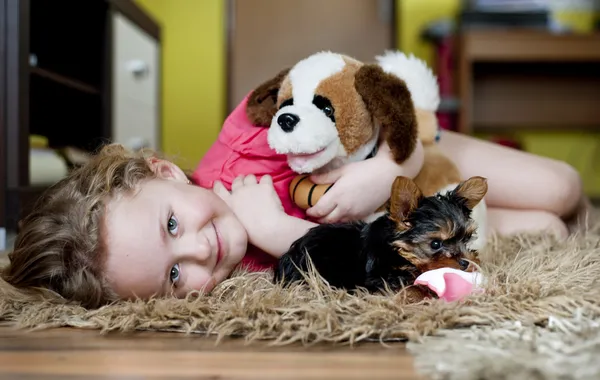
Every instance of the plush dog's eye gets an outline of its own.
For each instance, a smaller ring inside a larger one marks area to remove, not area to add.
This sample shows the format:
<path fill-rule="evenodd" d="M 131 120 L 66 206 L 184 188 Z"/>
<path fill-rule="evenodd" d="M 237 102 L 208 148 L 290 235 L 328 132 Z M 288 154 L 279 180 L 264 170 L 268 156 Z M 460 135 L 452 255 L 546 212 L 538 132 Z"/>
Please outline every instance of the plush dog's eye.
<path fill-rule="evenodd" d="M 325 97 L 319 95 L 315 95 L 313 99 L 313 104 L 319 109 L 329 118 L 334 122 L 335 122 L 335 115 L 334 117 L 335 110 L 330 100 Z"/>
<path fill-rule="evenodd" d="M 430 244 L 431 248 L 434 250 L 439 250 L 442 246 L 442 241 L 438 239 L 434 239 Z"/>
<path fill-rule="evenodd" d="M 469 264 L 468 260 L 460 259 L 458 261 L 459 267 L 460 265 L 461 270 L 466 270 L 468 268 Z"/>
<path fill-rule="evenodd" d="M 293 105 L 294 101 L 293 103 L 293 98 L 289 98 L 291 99 L 288 99 L 282 102 L 279 108 L 280 109 L 284 107 Z"/>

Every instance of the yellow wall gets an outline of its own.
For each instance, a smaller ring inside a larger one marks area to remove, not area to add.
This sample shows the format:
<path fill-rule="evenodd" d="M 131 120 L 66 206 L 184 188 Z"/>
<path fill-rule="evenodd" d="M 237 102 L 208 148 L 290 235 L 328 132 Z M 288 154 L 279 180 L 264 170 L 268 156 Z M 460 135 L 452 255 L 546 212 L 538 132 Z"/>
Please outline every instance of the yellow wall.
<path fill-rule="evenodd" d="M 428 23 L 442 18 L 453 17 L 459 10 L 461 0 L 397 0 L 398 32 L 397 39 L 400 49 L 406 52 L 415 54 L 419 58 L 423 59 L 432 64 L 434 57 L 434 51 L 430 43 L 423 41 L 420 35 L 423 29 Z"/>
<path fill-rule="evenodd" d="M 519 132 L 513 136 L 521 141 L 525 150 L 533 153 L 566 161 L 578 169 L 583 178 L 585 191 L 591 196 L 600 198 L 600 134 L 596 133 L 572 132 Z M 421 39 L 420 34 L 423 28 L 433 20 L 457 16 L 461 0 L 397 0 L 399 25 L 398 35 L 399 47 L 406 52 L 410 52 L 432 64 L 434 57 L 434 50 L 429 43 Z M 556 15 L 556 19 L 571 26 L 576 32 L 586 32 L 590 30 L 598 14 L 587 12 L 562 11 Z"/>
<path fill-rule="evenodd" d="M 225 32 L 224 20 L 225 2 L 212 0 L 135 0 L 139 5 L 150 13 L 162 26 L 163 69 L 162 118 L 163 152 L 172 158 L 185 169 L 193 169 L 197 163 L 217 137 L 224 119 L 226 89 Z"/>

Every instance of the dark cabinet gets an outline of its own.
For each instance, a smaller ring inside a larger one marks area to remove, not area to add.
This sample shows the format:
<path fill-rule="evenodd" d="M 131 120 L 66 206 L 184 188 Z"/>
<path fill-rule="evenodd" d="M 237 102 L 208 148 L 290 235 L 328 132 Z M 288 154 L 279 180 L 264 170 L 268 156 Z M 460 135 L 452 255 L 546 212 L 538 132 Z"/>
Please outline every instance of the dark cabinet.
<path fill-rule="evenodd" d="M 157 89 L 144 112 L 154 113 L 144 119 L 153 121 L 145 127 L 152 130 L 144 132 L 144 126 L 136 128 L 151 137 L 153 147 L 158 148 L 159 113 L 160 43 L 160 26 L 131 0 L 0 0 L 0 229 L 16 230 L 20 219 L 47 185 L 32 182 L 30 137 L 34 135 L 43 136 L 51 149 L 71 147 L 91 153 L 106 141 L 116 141 L 115 136 L 135 137 L 117 129 L 115 113 L 127 114 L 127 99 L 116 102 L 116 72 L 123 69 L 127 62 L 117 62 L 117 51 L 137 50 L 122 46 L 125 40 L 135 45 L 135 37 L 115 35 L 124 27 L 117 27 L 125 22 L 131 32 L 142 35 L 137 39 L 151 40 L 155 47 L 152 54 L 152 82 Z M 138 61 L 143 63 L 143 56 Z"/>

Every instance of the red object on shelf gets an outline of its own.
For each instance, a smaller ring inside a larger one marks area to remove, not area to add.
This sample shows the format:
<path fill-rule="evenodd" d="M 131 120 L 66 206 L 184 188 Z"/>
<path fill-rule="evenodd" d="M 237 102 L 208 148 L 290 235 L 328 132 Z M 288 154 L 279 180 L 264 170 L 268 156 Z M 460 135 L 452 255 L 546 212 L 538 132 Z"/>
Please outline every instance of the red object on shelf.
<path fill-rule="evenodd" d="M 515 139 L 510 138 L 506 137 L 494 137 L 489 140 L 497 144 L 515 149 L 520 150 L 522 150 L 522 146 L 520 142 Z"/>
<path fill-rule="evenodd" d="M 440 95 L 442 99 L 455 97 L 454 84 L 454 74 L 455 69 L 454 60 L 454 37 L 450 35 L 440 39 L 434 45 L 436 52 L 435 69 L 440 90 Z M 448 110 L 442 109 L 437 113 L 440 126 L 442 129 L 453 130 L 457 130 L 457 114 L 455 110 Z"/>
<path fill-rule="evenodd" d="M 453 53 L 454 45 L 452 36 L 446 36 L 437 45 L 437 64 L 438 80 L 440 88 L 441 97 L 450 97 L 454 96 L 454 91 L 453 74 L 454 70 Z"/>

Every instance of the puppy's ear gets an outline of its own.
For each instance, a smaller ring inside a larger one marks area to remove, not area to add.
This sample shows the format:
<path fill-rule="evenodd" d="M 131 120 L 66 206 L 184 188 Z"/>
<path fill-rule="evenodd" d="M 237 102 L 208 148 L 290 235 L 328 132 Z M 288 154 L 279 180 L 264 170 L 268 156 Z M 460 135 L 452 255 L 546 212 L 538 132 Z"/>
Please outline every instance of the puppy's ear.
<path fill-rule="evenodd" d="M 462 198 L 466 201 L 465 206 L 472 210 L 483 198 L 487 192 L 488 188 L 487 183 L 487 179 L 479 176 L 469 178 L 468 180 L 462 182 L 458 185 L 454 191 L 454 195 Z"/>
<path fill-rule="evenodd" d="M 374 119 L 382 125 L 383 132 L 396 162 L 401 163 L 409 157 L 415 148 L 418 133 L 416 117 L 411 95 L 405 83 L 398 77 L 384 72 L 380 66 L 373 64 L 364 64 L 357 72 L 355 76 L 355 88 L 362 98 L 368 110 Z"/>
<path fill-rule="evenodd" d="M 391 218 L 399 224 L 404 225 L 405 221 L 409 214 L 417 208 L 419 203 L 423 196 L 421 191 L 414 182 L 410 178 L 399 176 L 394 181 L 392 188 L 389 204 L 389 210 Z M 407 228 L 411 226 L 403 226 Z"/>
<path fill-rule="evenodd" d="M 256 88 L 250 95 L 247 103 L 246 112 L 249 119 L 253 125 L 262 126 L 270 126 L 273 117 L 277 111 L 277 105 L 276 107 L 278 93 L 280 86 L 290 69 L 288 68 L 283 70 L 276 76 L 265 82 Z"/>

